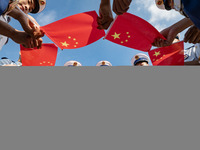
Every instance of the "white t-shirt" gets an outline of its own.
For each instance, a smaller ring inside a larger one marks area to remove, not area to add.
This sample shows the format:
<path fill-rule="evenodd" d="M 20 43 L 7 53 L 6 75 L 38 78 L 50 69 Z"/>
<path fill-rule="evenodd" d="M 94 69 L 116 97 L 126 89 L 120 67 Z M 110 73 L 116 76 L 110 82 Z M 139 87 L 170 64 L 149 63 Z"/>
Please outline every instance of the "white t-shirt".
<path fill-rule="evenodd" d="M 197 44 L 194 45 L 194 46 L 187 48 L 189 49 L 184 50 L 184 62 L 195 61 L 195 60 L 199 60 L 200 54 L 200 43 Z"/>
<path fill-rule="evenodd" d="M 8 39 L 9 38 L 0 34 L 0 50 L 1 50 L 3 46 L 7 43 Z M 5 15 L 1 15 L 0 18 L 1 21 L 8 23 L 9 21 L 9 17 Z"/>

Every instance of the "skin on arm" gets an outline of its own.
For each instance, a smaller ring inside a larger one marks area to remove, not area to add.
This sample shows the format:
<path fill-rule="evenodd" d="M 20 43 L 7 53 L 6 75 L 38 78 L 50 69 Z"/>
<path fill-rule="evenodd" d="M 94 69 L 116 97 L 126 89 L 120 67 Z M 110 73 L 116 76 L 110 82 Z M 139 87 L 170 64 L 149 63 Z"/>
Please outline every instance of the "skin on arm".
<path fill-rule="evenodd" d="M 10 38 L 15 42 L 22 45 L 27 48 L 32 48 L 40 46 L 39 44 L 42 44 L 40 43 L 42 42 L 37 39 L 33 39 L 30 35 L 23 31 L 18 31 L 9 25 L 9 24 L 2 21 L 0 21 L 0 34 L 6 36 Z"/>
<path fill-rule="evenodd" d="M 101 0 L 99 11 L 99 13 L 100 17 L 97 18 L 98 26 L 97 28 L 100 29 L 108 29 L 113 20 L 112 10 L 111 9 L 110 0 Z"/>
<path fill-rule="evenodd" d="M 194 25 L 192 25 L 185 34 L 184 41 L 185 42 L 196 44 L 196 43 L 200 43 L 200 30 Z"/>
<path fill-rule="evenodd" d="M 194 60 L 196 61 L 184 62 L 184 65 L 200 65 L 198 60 Z"/>
<path fill-rule="evenodd" d="M 115 12 L 115 14 L 120 15 L 121 15 L 126 12 L 127 12 L 132 1 L 133 0 L 113 0 L 113 12 Z"/>
<path fill-rule="evenodd" d="M 152 43 L 152 45 L 158 47 L 162 47 L 171 45 L 173 41 L 177 35 L 177 34 L 181 32 L 190 26 L 194 24 L 192 22 L 189 18 L 185 18 L 183 19 L 169 27 L 165 29 L 160 32 L 167 40 L 164 40 L 159 38 L 155 39 L 154 43 Z"/>
<path fill-rule="evenodd" d="M 32 36 L 33 38 L 37 38 L 36 39 L 44 36 L 44 33 L 41 29 L 40 31 L 39 24 L 38 27 L 34 26 L 34 25 L 21 11 L 16 8 L 12 10 L 8 15 L 9 15 L 20 22 L 21 25 L 25 32 L 26 32 Z M 35 19 L 32 16 L 28 15 L 36 24 L 38 24 Z"/>

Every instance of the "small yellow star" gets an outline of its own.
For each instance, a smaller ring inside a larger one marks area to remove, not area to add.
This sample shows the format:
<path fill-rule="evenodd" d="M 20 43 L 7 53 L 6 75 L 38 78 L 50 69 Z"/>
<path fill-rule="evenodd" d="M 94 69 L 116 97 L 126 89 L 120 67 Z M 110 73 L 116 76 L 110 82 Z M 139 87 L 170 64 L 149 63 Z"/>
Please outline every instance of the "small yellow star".
<path fill-rule="evenodd" d="M 71 36 L 68 36 L 69 39 L 71 39 Z"/>
<path fill-rule="evenodd" d="M 73 38 L 74 41 L 76 41 L 76 38 Z"/>
<path fill-rule="evenodd" d="M 71 45 L 65 42 L 67 41 L 63 42 L 65 43 L 61 42 L 62 46 L 64 46 L 68 47 L 68 45 Z"/>
<path fill-rule="evenodd" d="M 132 37 L 130 36 L 129 34 L 128 38 Z"/>
<path fill-rule="evenodd" d="M 125 42 L 128 42 L 128 40 L 125 40 Z"/>
<path fill-rule="evenodd" d="M 126 34 L 129 34 L 129 32 L 126 32 Z"/>
<path fill-rule="evenodd" d="M 121 41 L 121 45 L 122 44 L 125 42 Z"/>
<path fill-rule="evenodd" d="M 160 52 L 160 51 L 158 52 L 154 52 L 156 53 L 152 56 L 154 56 L 158 57 L 156 56 L 161 55 Z"/>
<path fill-rule="evenodd" d="M 114 37 L 115 40 L 117 38 L 120 39 L 119 35 L 120 37 L 120 33 L 118 34 L 117 35 L 116 31 L 114 35 L 110 35 Z"/>

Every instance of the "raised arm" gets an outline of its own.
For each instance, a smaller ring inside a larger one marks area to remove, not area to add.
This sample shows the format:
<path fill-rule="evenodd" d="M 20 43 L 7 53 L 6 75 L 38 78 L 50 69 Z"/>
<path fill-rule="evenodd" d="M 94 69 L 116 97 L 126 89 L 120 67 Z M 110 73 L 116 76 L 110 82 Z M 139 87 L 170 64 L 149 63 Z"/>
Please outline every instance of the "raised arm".
<path fill-rule="evenodd" d="M 99 9 L 99 15 L 100 15 L 97 20 L 98 24 L 98 29 L 108 29 L 113 20 L 112 10 L 111 9 L 110 0 L 101 0 L 101 1 Z"/>

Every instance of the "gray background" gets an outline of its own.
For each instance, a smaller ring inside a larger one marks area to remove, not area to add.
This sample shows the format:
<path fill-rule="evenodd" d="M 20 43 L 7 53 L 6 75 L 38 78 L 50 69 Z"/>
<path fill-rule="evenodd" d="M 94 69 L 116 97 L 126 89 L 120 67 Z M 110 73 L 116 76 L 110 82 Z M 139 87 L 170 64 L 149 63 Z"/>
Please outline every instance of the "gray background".
<path fill-rule="evenodd" d="M 95 67 L 21 67 L 17 68 L 13 67 L 1 67 L 0 105 L 0 149 L 3 150 L 180 150 L 199 150 L 200 144 L 200 118 L 199 81 L 200 67 Z"/>

